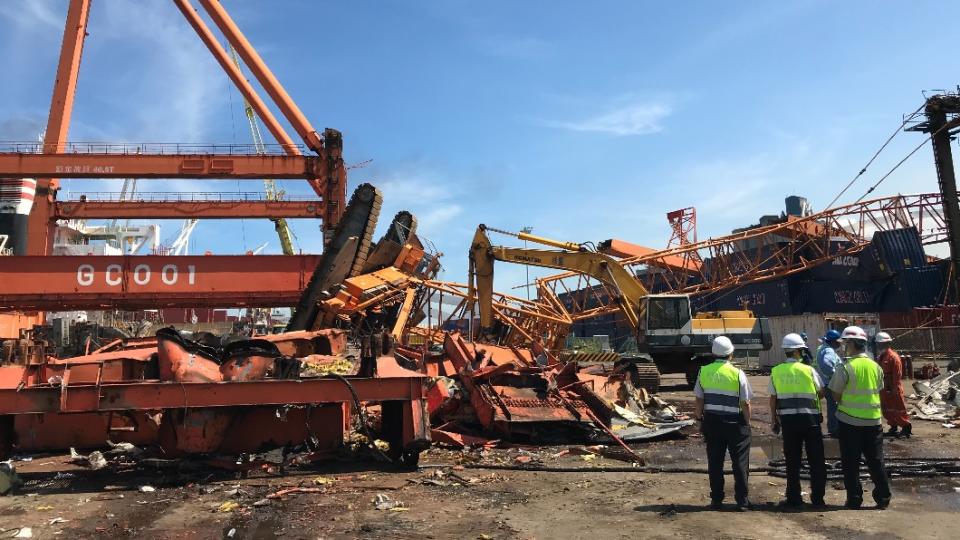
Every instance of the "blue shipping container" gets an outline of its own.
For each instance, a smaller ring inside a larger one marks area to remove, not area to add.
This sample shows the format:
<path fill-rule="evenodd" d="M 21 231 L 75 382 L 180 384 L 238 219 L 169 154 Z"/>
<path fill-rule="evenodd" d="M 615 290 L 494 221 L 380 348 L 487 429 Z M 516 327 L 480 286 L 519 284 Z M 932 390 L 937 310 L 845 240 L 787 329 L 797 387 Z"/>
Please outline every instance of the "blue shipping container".
<path fill-rule="evenodd" d="M 851 313 L 874 312 L 879 310 L 882 293 L 887 284 L 887 281 L 875 282 L 864 282 L 839 280 L 837 281 L 805 281 L 800 284 L 798 294 L 795 300 L 795 308 L 800 313 Z"/>
<path fill-rule="evenodd" d="M 822 281 L 841 280 L 865 280 L 860 263 L 861 257 L 859 253 L 858 254 L 839 256 L 829 261 L 814 267 L 802 273 L 802 279 Z"/>
<path fill-rule="evenodd" d="M 918 268 L 926 266 L 926 257 L 918 231 L 912 227 L 883 231 L 877 231 L 870 242 L 875 247 L 890 271 L 896 273 L 909 268 Z"/>
<path fill-rule="evenodd" d="M 704 311 L 739 310 L 745 305 L 758 316 L 778 316 L 793 314 L 790 282 L 787 278 L 769 281 L 756 283 L 696 296 L 692 300 L 692 305 L 695 312 Z"/>
<path fill-rule="evenodd" d="M 942 268 L 937 265 L 930 265 L 923 267 L 906 269 L 899 273 L 892 281 L 889 287 L 885 290 L 882 302 L 882 311 L 886 312 L 909 311 L 917 307 L 931 307 L 944 304 L 944 293 L 946 285 L 945 274 Z"/>

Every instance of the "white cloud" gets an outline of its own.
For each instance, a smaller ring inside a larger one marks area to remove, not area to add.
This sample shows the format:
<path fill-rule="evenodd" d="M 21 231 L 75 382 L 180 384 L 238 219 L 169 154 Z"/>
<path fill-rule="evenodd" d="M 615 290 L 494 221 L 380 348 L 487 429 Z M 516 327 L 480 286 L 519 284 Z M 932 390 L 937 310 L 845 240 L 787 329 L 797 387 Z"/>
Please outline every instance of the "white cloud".
<path fill-rule="evenodd" d="M 382 192 L 384 201 L 378 230 L 387 226 L 394 213 L 400 210 L 408 210 L 416 216 L 418 221 L 418 233 L 423 237 L 440 239 L 446 232 L 445 227 L 463 212 L 463 207 L 457 203 L 458 193 L 454 183 L 447 181 L 428 167 L 421 164 L 403 166 L 375 178 L 373 182 Z"/>
<path fill-rule="evenodd" d="M 418 215 L 418 228 L 427 231 L 435 231 L 445 224 L 451 221 L 462 213 L 463 209 L 459 204 L 451 203 L 446 204 L 436 207 Z"/>
<path fill-rule="evenodd" d="M 646 135 L 662 131 L 661 121 L 672 113 L 672 108 L 664 103 L 633 103 L 593 117 L 578 121 L 550 121 L 545 124 L 552 127 L 576 131 L 603 133 L 618 136 Z"/>
<path fill-rule="evenodd" d="M 385 174 L 373 182 L 384 193 L 384 199 L 392 205 L 406 206 L 411 205 L 429 205 L 450 197 L 449 191 L 442 186 L 441 180 L 428 171 L 404 167 Z"/>
<path fill-rule="evenodd" d="M 108 2 L 103 4 L 103 28 L 97 36 L 97 44 L 121 46 L 125 43 L 137 45 L 136 50 L 142 64 L 151 66 L 149 70 L 139 72 L 137 77 L 122 77 L 117 81 L 131 92 L 123 106 L 130 108 L 137 125 L 128 127 L 135 129 L 136 137 L 147 137 L 153 140 L 183 142 L 211 142 L 210 135 L 215 125 L 225 126 L 232 120 L 226 107 L 230 105 L 229 98 L 233 98 L 235 107 L 239 107 L 240 99 L 228 85 L 226 76 L 178 10 L 170 3 L 154 3 Z"/>
<path fill-rule="evenodd" d="M 0 3 L 0 17 L 6 18 L 12 21 L 19 27 L 29 29 L 40 27 L 63 28 L 67 9 L 60 10 L 53 7 L 62 7 L 52 2 L 40 0 L 29 0 L 20 2 L 5 1 Z"/>

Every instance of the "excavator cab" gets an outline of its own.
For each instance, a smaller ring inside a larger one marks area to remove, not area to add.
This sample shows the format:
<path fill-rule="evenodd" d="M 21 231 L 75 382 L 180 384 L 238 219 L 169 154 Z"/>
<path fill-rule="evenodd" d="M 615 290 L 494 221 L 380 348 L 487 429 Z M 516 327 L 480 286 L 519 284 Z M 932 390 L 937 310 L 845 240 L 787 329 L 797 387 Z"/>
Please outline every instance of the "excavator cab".
<path fill-rule="evenodd" d="M 646 331 L 667 330 L 677 331 L 688 326 L 691 318 L 690 298 L 686 295 L 650 295 L 642 299 L 641 302 L 646 302 Z"/>
<path fill-rule="evenodd" d="M 640 299 L 639 313 L 644 315 L 639 321 L 636 336 L 639 351 L 649 352 L 677 347 L 688 347 L 691 343 L 690 334 L 693 327 L 690 296 L 681 294 L 650 294 Z"/>

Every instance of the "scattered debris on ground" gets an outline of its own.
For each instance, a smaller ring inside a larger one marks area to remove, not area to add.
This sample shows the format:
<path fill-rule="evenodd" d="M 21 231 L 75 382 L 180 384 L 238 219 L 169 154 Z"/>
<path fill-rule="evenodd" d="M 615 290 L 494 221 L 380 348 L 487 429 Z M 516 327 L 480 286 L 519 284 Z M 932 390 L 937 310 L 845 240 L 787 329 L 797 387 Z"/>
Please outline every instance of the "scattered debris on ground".
<path fill-rule="evenodd" d="M 957 419 L 960 414 L 960 372 L 947 372 L 926 382 L 916 381 L 912 385 L 916 393 L 911 398 L 920 398 L 914 405 L 915 410 L 914 415 L 917 419 L 942 422 L 951 421 L 944 424 L 944 427 L 957 425 L 950 420 Z"/>

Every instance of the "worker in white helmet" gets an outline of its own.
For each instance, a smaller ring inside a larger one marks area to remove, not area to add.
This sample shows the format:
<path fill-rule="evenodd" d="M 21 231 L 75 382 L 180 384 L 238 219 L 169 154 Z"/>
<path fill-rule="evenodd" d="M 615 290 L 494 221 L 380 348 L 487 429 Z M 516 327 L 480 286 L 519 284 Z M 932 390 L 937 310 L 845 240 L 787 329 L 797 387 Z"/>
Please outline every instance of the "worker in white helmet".
<path fill-rule="evenodd" d="M 782 431 L 784 457 L 786 462 L 786 494 L 781 506 L 800 509 L 804 504 L 801 494 L 800 474 L 803 451 L 805 446 L 811 481 L 811 502 L 814 507 L 823 508 L 826 483 L 823 436 L 821 429 L 823 418 L 820 400 L 824 393 L 823 385 L 816 370 L 803 362 L 803 352 L 807 345 L 802 336 L 794 333 L 783 336 L 782 345 L 787 360 L 774 367 L 771 373 L 769 388 L 771 413 L 775 433 Z"/>
<path fill-rule="evenodd" d="M 724 497 L 724 460 L 729 450 L 735 484 L 735 498 L 737 511 L 751 510 L 748 494 L 749 455 L 751 442 L 751 430 L 750 423 L 752 390 L 744 372 L 731 363 L 735 347 L 727 336 L 717 336 L 712 343 L 712 351 L 715 361 L 701 368 L 694 388 L 695 399 L 695 415 L 701 422 L 701 428 L 706 444 L 711 494 L 711 509 L 721 510 Z"/>
<path fill-rule="evenodd" d="M 883 389 L 880 394 L 880 398 L 882 413 L 890 426 L 887 436 L 909 438 L 912 434 L 912 425 L 907 411 L 902 384 L 903 372 L 903 364 L 899 355 L 892 347 L 892 337 L 886 332 L 878 332 L 875 337 L 877 360 L 881 367 L 884 375 Z"/>
<path fill-rule="evenodd" d="M 863 492 L 860 476 L 861 455 L 866 463 L 874 488 L 872 494 L 879 510 L 889 507 L 891 492 L 883 461 L 883 436 L 880 394 L 884 384 L 883 373 L 879 365 L 866 354 L 868 338 L 864 330 L 857 326 L 848 326 L 841 334 L 846 361 L 837 368 L 829 384 L 830 389 L 838 403 L 837 418 L 842 467 L 846 492 L 846 508 L 858 509 L 862 506 Z"/>

